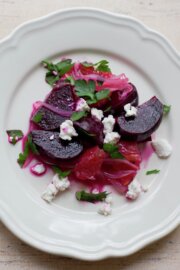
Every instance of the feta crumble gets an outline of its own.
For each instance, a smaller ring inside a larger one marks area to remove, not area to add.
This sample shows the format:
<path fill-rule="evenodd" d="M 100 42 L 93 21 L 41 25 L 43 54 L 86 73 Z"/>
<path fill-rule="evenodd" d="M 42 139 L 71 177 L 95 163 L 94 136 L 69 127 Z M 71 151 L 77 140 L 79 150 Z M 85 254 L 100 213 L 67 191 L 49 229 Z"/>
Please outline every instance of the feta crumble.
<path fill-rule="evenodd" d="M 125 113 L 126 111 L 125 117 L 130 117 L 138 115 L 137 114 L 137 108 L 133 106 L 129 103 L 124 106 Z"/>
<path fill-rule="evenodd" d="M 158 157 L 162 158 L 166 158 L 170 156 L 172 152 L 172 147 L 166 139 L 159 139 L 155 140 L 152 140 L 151 144 L 155 151 L 158 156 Z"/>
<path fill-rule="evenodd" d="M 68 177 L 67 177 L 60 179 L 59 178 L 57 173 L 53 178 L 52 182 L 48 185 L 46 189 L 43 193 L 41 197 L 43 198 L 41 199 L 43 199 L 49 203 L 53 200 L 59 191 L 61 192 L 66 190 L 70 185 L 70 183 L 68 179 Z"/>
<path fill-rule="evenodd" d="M 128 190 L 126 194 L 126 198 L 133 200 L 137 199 L 139 196 L 142 190 L 142 187 L 138 180 L 135 178 L 128 186 Z"/>
<path fill-rule="evenodd" d="M 38 174 L 43 174 L 44 173 L 46 169 L 44 165 L 42 164 L 37 164 L 32 167 L 32 171 Z"/>
<path fill-rule="evenodd" d="M 112 211 L 111 206 L 109 203 L 103 203 L 99 209 L 98 212 L 100 214 L 106 216 L 110 215 Z"/>
<path fill-rule="evenodd" d="M 117 132 L 111 132 L 106 134 L 104 139 L 104 143 L 110 143 L 115 144 L 119 141 L 120 137 L 119 133 Z"/>
<path fill-rule="evenodd" d="M 92 108 L 91 111 L 91 115 L 95 117 L 96 118 L 101 121 L 101 119 L 104 117 L 103 112 L 104 111 L 94 108 Z"/>
<path fill-rule="evenodd" d="M 76 110 L 77 111 L 90 111 L 90 108 L 86 101 L 82 98 L 81 98 L 77 101 Z"/>
<path fill-rule="evenodd" d="M 60 133 L 59 137 L 64 140 L 71 140 L 73 136 L 78 136 L 77 132 L 76 131 L 73 126 L 73 122 L 70 120 L 65 120 L 60 126 Z"/>
<path fill-rule="evenodd" d="M 115 122 L 115 117 L 114 119 L 113 115 L 109 115 L 109 116 L 104 118 L 102 122 L 104 126 L 104 130 L 103 131 L 105 135 L 108 133 L 112 132 L 114 128 Z"/>

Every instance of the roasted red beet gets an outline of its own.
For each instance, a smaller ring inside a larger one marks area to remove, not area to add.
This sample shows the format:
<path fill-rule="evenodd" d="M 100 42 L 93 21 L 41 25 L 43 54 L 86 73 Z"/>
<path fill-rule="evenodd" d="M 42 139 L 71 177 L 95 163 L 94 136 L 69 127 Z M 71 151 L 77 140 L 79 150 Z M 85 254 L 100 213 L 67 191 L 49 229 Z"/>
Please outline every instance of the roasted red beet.
<path fill-rule="evenodd" d="M 163 114 L 163 104 L 154 96 L 149 100 L 138 107 L 137 116 L 132 119 L 133 118 L 127 118 L 123 115 L 119 117 L 118 117 L 117 121 L 119 126 L 121 136 L 129 140 L 139 141 L 138 142 L 147 140 L 151 135 L 159 126 L 161 122 Z"/>
<path fill-rule="evenodd" d="M 56 85 L 47 98 L 46 97 L 45 103 L 49 104 L 59 109 L 61 109 L 67 111 L 73 111 L 75 107 L 75 102 L 73 92 L 73 86 L 69 84 L 66 84 L 62 82 L 62 83 Z"/>
<path fill-rule="evenodd" d="M 53 159 L 59 159 L 66 160 L 71 159 L 76 157 L 83 151 L 83 147 L 81 143 L 75 140 L 69 141 L 64 141 L 59 138 L 59 132 L 55 132 L 40 130 L 33 130 L 31 133 L 33 142 L 38 148 L 38 149 L 49 157 Z M 51 138 L 52 135 L 54 135 L 54 139 Z"/>
<path fill-rule="evenodd" d="M 76 127 L 80 130 L 79 131 L 83 133 L 83 135 L 89 135 L 89 139 L 90 138 L 95 141 L 98 145 L 102 145 L 103 143 L 103 126 L 102 122 L 97 119 L 94 118 L 89 116 L 90 117 L 86 117 L 80 120 L 75 122 L 74 125 Z"/>
<path fill-rule="evenodd" d="M 88 179 L 92 180 L 96 179 L 94 177 L 99 171 L 101 167 L 103 161 L 106 156 L 106 153 L 101 149 L 97 146 L 94 147 L 89 149 L 85 151 L 81 157 L 79 162 L 76 165 L 74 169 L 75 176 L 79 179 L 82 180 L 88 180 Z"/>
<path fill-rule="evenodd" d="M 137 106 L 138 104 L 138 93 L 135 86 L 132 84 L 131 84 L 133 88 L 132 89 L 131 91 L 127 93 L 125 90 L 127 89 L 122 90 L 114 91 L 111 96 L 111 106 L 115 113 L 118 113 L 123 111 L 124 107 L 127 103 L 131 103 L 133 106 Z"/>
<path fill-rule="evenodd" d="M 33 114 L 32 120 L 32 122 L 34 117 L 37 113 L 41 115 L 41 120 L 38 122 L 36 122 L 36 125 L 40 127 L 41 129 L 48 130 L 53 130 L 58 129 L 60 128 L 60 124 L 66 120 L 67 119 L 69 118 L 65 117 L 64 117 L 42 106 L 35 114 L 34 116 Z"/>

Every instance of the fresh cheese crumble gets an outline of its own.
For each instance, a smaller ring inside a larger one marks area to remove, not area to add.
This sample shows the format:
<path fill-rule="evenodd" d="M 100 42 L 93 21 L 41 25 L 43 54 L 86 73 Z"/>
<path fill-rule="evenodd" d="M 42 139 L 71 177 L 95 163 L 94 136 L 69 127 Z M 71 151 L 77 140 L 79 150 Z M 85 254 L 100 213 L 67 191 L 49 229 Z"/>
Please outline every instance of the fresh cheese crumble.
<path fill-rule="evenodd" d="M 34 173 L 41 175 L 39 174 L 43 174 L 46 170 L 45 166 L 42 164 L 37 164 L 35 165 L 31 168 L 32 172 L 36 172 Z"/>
<path fill-rule="evenodd" d="M 77 132 L 76 131 L 73 126 L 73 122 L 70 120 L 65 120 L 60 126 L 60 133 L 59 137 L 64 140 L 71 140 L 73 136 L 78 136 Z"/>
<path fill-rule="evenodd" d="M 159 139 L 155 140 L 152 140 L 151 144 L 155 151 L 158 156 L 158 157 L 162 158 L 166 158 L 170 156 L 172 152 L 172 147 L 166 139 Z"/>
<path fill-rule="evenodd" d="M 101 121 L 104 116 L 103 113 L 103 111 L 95 108 L 92 108 L 91 111 L 91 115 L 95 117 L 96 118 Z"/>
<path fill-rule="evenodd" d="M 126 111 L 125 117 L 130 117 L 138 115 L 137 114 L 137 108 L 133 106 L 129 103 L 124 106 L 125 113 Z"/>
<path fill-rule="evenodd" d="M 141 184 L 139 182 L 136 178 L 128 185 L 128 190 L 126 194 L 126 198 L 133 200 L 137 199 L 139 196 L 142 190 Z"/>
<path fill-rule="evenodd" d="M 110 132 L 106 134 L 104 139 L 104 143 L 108 143 L 115 144 L 119 141 L 120 137 L 119 133 L 117 132 Z"/>
<path fill-rule="evenodd" d="M 67 177 L 60 179 L 59 178 L 58 174 L 56 174 L 53 178 L 52 182 L 48 185 L 46 189 L 43 193 L 42 195 L 42 199 L 44 199 L 46 201 L 50 203 L 55 197 L 56 196 L 58 192 L 62 192 L 66 190 L 70 185 L 70 183 L 68 179 L 68 177 Z"/>
<path fill-rule="evenodd" d="M 77 101 L 76 110 L 77 111 L 90 111 L 90 107 L 89 106 L 85 100 L 86 99 L 81 98 Z"/>
<path fill-rule="evenodd" d="M 112 210 L 110 203 L 103 203 L 100 207 L 98 211 L 98 213 L 102 215 L 107 216 L 111 214 Z"/>
<path fill-rule="evenodd" d="M 115 123 L 115 117 L 114 119 L 113 115 L 109 115 L 109 116 L 104 118 L 102 122 L 104 126 L 104 127 L 103 131 L 105 135 L 108 133 L 113 131 Z"/>

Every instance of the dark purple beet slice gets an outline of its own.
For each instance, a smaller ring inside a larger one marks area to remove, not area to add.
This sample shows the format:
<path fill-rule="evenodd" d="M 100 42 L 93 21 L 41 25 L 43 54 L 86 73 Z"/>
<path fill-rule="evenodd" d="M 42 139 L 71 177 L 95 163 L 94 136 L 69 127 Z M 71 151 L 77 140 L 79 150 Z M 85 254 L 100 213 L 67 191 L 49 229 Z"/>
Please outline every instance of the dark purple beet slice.
<path fill-rule="evenodd" d="M 61 83 L 62 84 L 57 84 L 53 89 L 48 96 L 45 101 L 45 103 L 49 104 L 57 108 L 67 111 L 73 111 L 75 108 L 75 101 L 73 91 L 73 86 L 69 84 Z"/>
<path fill-rule="evenodd" d="M 40 152 L 53 159 L 57 159 L 66 160 L 74 158 L 78 156 L 83 150 L 83 145 L 79 142 L 76 140 L 68 141 L 64 141 L 59 138 L 59 132 L 55 132 L 40 130 L 33 130 L 31 133 L 33 142 L 37 147 Z M 54 134 L 54 139 L 50 141 L 50 137 Z"/>
<path fill-rule="evenodd" d="M 119 113 L 123 111 L 124 105 L 128 104 L 126 103 L 130 103 L 134 106 L 137 106 L 139 98 L 138 97 L 138 93 L 136 87 L 132 84 L 131 84 L 133 88 L 132 91 L 127 94 L 126 94 L 124 90 L 122 90 L 114 91 L 111 96 L 111 105 L 114 112 Z"/>
<path fill-rule="evenodd" d="M 95 141 L 98 145 L 102 145 L 103 143 L 103 126 L 102 122 L 98 120 L 95 118 L 89 116 L 89 117 L 84 118 L 78 121 L 74 122 L 74 126 L 78 128 L 80 132 L 81 132 L 85 135 L 89 135 L 89 139 L 90 138 Z"/>
<path fill-rule="evenodd" d="M 140 141 L 144 141 L 148 139 L 151 135 L 159 126 L 162 119 L 163 113 L 163 104 L 154 96 L 149 100 L 138 107 L 137 115 L 134 119 L 127 118 L 123 115 L 119 117 L 118 116 L 117 122 L 119 126 L 120 130 L 120 134 L 127 139 L 132 140 Z"/>
<path fill-rule="evenodd" d="M 60 115 L 55 113 L 48 109 L 44 107 L 41 107 L 33 116 L 31 120 L 33 121 L 33 117 L 38 113 L 39 115 L 40 113 L 42 117 L 41 120 L 37 123 L 36 121 L 36 125 L 42 129 L 47 130 L 54 130 L 60 128 L 60 124 L 66 120 L 67 119 L 69 118 L 61 116 Z"/>

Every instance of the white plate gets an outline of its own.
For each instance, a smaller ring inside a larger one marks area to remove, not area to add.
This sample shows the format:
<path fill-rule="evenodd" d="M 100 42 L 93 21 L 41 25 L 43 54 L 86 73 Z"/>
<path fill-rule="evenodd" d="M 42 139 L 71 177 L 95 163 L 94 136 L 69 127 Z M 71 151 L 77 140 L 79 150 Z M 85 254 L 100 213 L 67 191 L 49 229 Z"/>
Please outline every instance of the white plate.
<path fill-rule="evenodd" d="M 180 56 L 165 38 L 145 26 L 136 20 L 126 16 L 122 16 L 94 9 L 71 9 L 58 12 L 25 24 L 16 29 L 9 37 L 0 43 L 0 66 L 1 82 L 0 105 L 0 130 L 1 134 L 0 145 L 1 152 L 0 159 L 0 218 L 9 229 L 20 238 L 31 245 L 40 249 L 51 253 L 65 255 L 88 260 L 95 260 L 111 256 L 123 256 L 131 254 L 146 245 L 170 232 L 179 224 L 180 210 L 179 206 L 180 198 L 179 164 L 180 156 L 179 140 L 180 136 L 179 120 L 180 110 L 179 102 L 180 98 Z M 138 178 L 145 185 L 150 185 L 150 190 L 139 198 L 136 202 L 130 203 L 120 196 L 114 195 L 113 214 L 107 218 L 97 214 L 97 205 L 83 204 L 76 201 L 74 196 L 75 188 L 56 199 L 51 205 L 46 204 L 39 196 L 51 178 L 50 174 L 40 179 L 34 177 L 26 170 L 21 170 L 16 162 L 17 157 L 20 150 L 20 144 L 14 147 L 8 144 L 5 130 L 14 128 L 27 129 L 28 119 L 33 101 L 44 98 L 49 88 L 44 79 L 44 71 L 40 64 L 41 60 L 45 58 L 55 58 L 59 56 L 66 56 L 82 60 L 92 60 L 109 59 L 113 72 L 118 73 L 125 72 L 139 90 L 141 102 L 156 94 L 165 103 L 172 105 L 171 113 L 163 122 L 157 133 L 157 137 L 166 137 L 175 148 L 172 157 L 167 160 L 160 160 L 154 155 L 148 165 L 149 169 L 157 168 L 162 170 L 159 175 L 146 177 L 143 170 Z"/>

